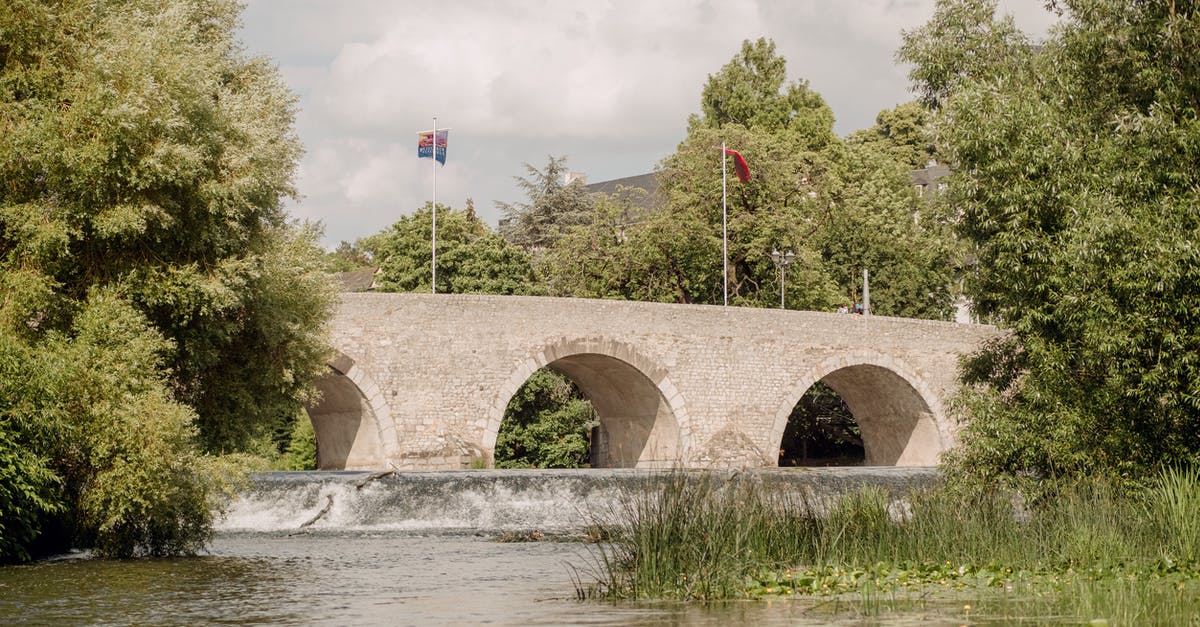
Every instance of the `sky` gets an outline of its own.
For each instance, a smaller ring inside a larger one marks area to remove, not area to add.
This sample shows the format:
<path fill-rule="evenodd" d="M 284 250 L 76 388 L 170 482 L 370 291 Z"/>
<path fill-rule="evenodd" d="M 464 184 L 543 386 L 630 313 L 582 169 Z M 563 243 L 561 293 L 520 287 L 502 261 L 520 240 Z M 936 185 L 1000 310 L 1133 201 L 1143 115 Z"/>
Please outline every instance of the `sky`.
<path fill-rule="evenodd" d="M 903 31 L 918 27 L 931 17 L 935 0 L 473 0 L 418 2 L 413 0 L 246 0 L 241 38 L 249 54 L 269 56 L 298 98 L 297 132 L 306 149 L 295 179 L 301 196 L 288 204 L 294 218 L 323 223 L 326 247 L 374 234 L 433 199 L 434 161 L 416 157 L 417 132 L 449 127 L 447 163 L 436 168 L 436 202 L 461 210 L 471 198 L 477 214 L 494 227 L 501 214 L 495 203 L 525 201 L 513 178 L 527 175 L 525 163 L 541 169 L 550 156 L 566 157 L 569 168 L 596 182 L 646 173 L 675 150 L 685 134 L 688 115 L 697 112 L 705 79 L 731 60 L 745 39 L 771 38 L 787 62 L 789 81 L 804 80 L 832 107 L 840 136 L 872 125 L 878 112 L 912 99 L 905 68 L 893 61 Z M 1055 19 L 1042 8 L 1043 0 L 1002 0 L 1000 5 L 1026 32 L 1043 35 Z"/>

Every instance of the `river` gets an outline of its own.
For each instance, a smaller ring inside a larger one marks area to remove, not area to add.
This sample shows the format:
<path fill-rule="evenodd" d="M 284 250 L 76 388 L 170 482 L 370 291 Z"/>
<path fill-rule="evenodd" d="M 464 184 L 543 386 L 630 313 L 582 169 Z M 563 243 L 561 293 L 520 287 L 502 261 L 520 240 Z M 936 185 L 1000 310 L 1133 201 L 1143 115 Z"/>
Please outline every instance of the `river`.
<path fill-rule="evenodd" d="M 24 566 L 0 568 L 0 623 L 38 625 L 478 625 L 676 625 L 953 624 L 936 608 L 883 621 L 830 612 L 829 606 L 811 601 L 742 602 L 713 605 L 681 603 L 635 604 L 577 600 L 575 581 L 589 579 L 592 546 L 577 542 L 496 542 L 496 534 L 517 529 L 569 530 L 589 515 L 581 504 L 611 509 L 615 493 L 655 475 L 615 471 L 527 473 L 473 472 L 374 477 L 360 473 L 286 473 L 261 476 L 225 518 L 206 554 L 193 558 L 126 560 L 103 560 L 77 554 Z M 830 481 L 873 480 L 903 482 L 929 475 L 847 470 L 834 472 Z"/>

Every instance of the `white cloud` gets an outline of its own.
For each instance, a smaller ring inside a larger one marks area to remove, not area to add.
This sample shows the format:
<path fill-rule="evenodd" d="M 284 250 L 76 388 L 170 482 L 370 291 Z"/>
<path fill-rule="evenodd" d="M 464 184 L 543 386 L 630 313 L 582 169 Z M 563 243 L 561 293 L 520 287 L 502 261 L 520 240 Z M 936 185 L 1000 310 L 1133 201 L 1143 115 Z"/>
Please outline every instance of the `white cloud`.
<path fill-rule="evenodd" d="M 547 155 L 568 155 L 571 169 L 586 171 L 592 181 L 643 173 L 672 151 L 683 137 L 687 116 L 698 109 L 702 84 L 737 52 L 742 40 L 770 36 L 788 61 L 790 79 L 808 79 L 834 110 L 840 134 L 870 125 L 878 111 L 909 99 L 905 70 L 891 60 L 903 29 L 915 28 L 931 16 L 934 0 L 596 0 L 589 2 L 525 0 L 418 3 L 381 0 L 249 0 L 243 35 L 251 52 L 271 55 L 302 100 L 297 129 L 308 150 L 297 178 L 304 199 L 292 209 L 297 216 L 325 222 L 327 243 L 369 235 L 428 201 L 432 192 L 431 162 L 415 158 L 415 133 L 428 128 L 437 114 L 440 125 L 451 127 L 448 164 L 438 174 L 438 202 L 460 207 L 472 196 L 481 216 L 493 222 L 499 217 L 492 201 L 521 199 L 511 177 L 524 174 L 523 162 L 544 165 Z M 1006 0 L 1002 6 L 1017 13 L 1018 25 L 1043 31 L 1050 21 L 1037 0 Z"/>

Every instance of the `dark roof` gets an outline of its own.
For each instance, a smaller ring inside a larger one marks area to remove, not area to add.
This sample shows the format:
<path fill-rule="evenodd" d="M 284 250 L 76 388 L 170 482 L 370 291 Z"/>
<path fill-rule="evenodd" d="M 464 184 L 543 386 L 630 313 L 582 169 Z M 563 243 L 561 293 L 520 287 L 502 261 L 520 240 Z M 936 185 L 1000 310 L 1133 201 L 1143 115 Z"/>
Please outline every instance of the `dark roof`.
<path fill-rule="evenodd" d="M 934 184 L 939 180 L 951 174 L 950 168 L 943 165 L 933 165 L 925 168 L 910 170 L 910 175 L 913 185 L 924 186 L 929 186 Z"/>
<path fill-rule="evenodd" d="M 336 273 L 335 276 L 339 281 L 342 292 L 361 292 L 368 291 L 374 288 L 374 277 L 378 270 L 377 268 L 370 267 L 346 272 Z"/>
<path fill-rule="evenodd" d="M 660 190 L 657 172 L 643 174 L 590 184 L 585 187 L 587 192 L 595 194 L 603 194 L 622 197 L 628 202 L 631 209 L 628 220 L 632 222 L 641 222 L 650 212 L 665 206 L 666 200 Z M 641 190 L 644 194 L 638 193 L 632 190 Z"/>
<path fill-rule="evenodd" d="M 619 187 L 643 189 L 652 197 L 657 194 L 659 187 L 657 173 L 646 173 L 612 180 L 589 184 L 584 187 L 590 193 L 596 193 L 613 194 L 617 193 Z"/>

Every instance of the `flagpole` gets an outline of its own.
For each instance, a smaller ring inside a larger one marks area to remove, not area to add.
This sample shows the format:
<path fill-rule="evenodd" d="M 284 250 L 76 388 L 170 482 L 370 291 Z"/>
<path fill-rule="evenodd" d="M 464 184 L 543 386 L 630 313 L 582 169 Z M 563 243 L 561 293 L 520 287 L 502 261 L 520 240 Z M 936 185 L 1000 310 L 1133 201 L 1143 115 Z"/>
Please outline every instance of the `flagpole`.
<path fill-rule="evenodd" d="M 721 148 L 722 182 L 722 238 L 723 260 L 723 306 L 728 306 L 728 264 L 727 241 L 727 203 L 726 160 L 726 147 L 723 141 Z"/>
<path fill-rule="evenodd" d="M 437 119 L 435 115 L 433 118 L 433 157 L 432 161 L 433 173 L 433 192 L 432 215 L 432 236 L 431 273 L 432 277 L 431 284 L 432 293 L 436 294 L 436 280 L 437 232 L 437 209 L 436 200 L 437 178 L 437 167 L 438 163 L 437 156 Z"/>

